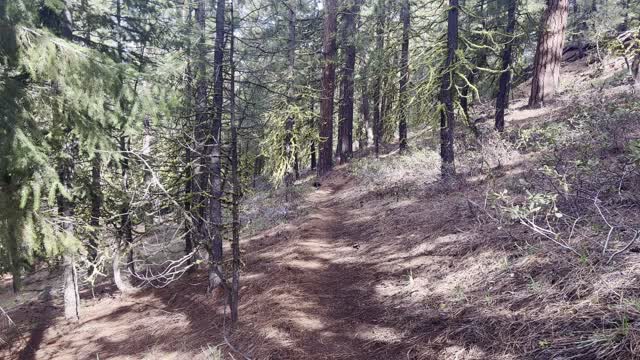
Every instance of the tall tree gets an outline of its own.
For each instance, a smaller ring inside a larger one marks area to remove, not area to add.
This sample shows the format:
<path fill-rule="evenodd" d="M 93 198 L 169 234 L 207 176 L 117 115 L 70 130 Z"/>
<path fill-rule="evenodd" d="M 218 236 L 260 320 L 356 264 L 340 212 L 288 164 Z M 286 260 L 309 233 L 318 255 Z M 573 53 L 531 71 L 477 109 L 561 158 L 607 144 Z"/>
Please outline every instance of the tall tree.
<path fill-rule="evenodd" d="M 64 313 L 65 319 L 72 321 L 79 321 L 79 306 L 80 302 L 78 284 L 78 277 L 76 265 L 76 249 L 72 248 L 67 248 L 63 254 L 63 283 Z M 58 163 L 58 172 L 60 179 L 60 183 L 68 190 L 72 189 L 74 181 L 75 171 L 75 164 L 78 154 L 78 145 L 77 140 L 73 134 L 70 123 L 64 130 L 65 135 L 62 140 L 61 157 Z M 58 212 L 62 219 L 62 223 L 61 227 L 66 236 L 74 238 L 74 216 L 75 206 L 72 194 L 66 195 L 61 192 L 58 196 Z M 45 21 L 56 19 L 60 25 L 62 39 L 72 40 L 73 36 L 73 22 L 68 4 L 65 0 L 59 14 L 49 14 L 52 16 L 46 18 Z M 58 116 L 64 117 L 69 116 L 62 111 Z"/>
<path fill-rule="evenodd" d="M 296 20 L 295 1 L 291 1 L 287 4 L 288 10 L 288 68 L 287 93 L 288 101 L 293 101 L 295 94 L 295 56 L 296 50 Z M 294 161 L 294 167 L 297 167 L 297 159 L 295 159 L 292 141 L 295 120 L 292 114 L 289 114 L 285 122 L 285 154 L 286 160 L 285 185 L 289 187 L 292 183 L 292 171 L 291 162 Z"/>
<path fill-rule="evenodd" d="M 210 183 L 211 191 L 209 199 L 209 216 L 210 226 L 209 231 L 211 254 L 211 263 L 209 275 L 209 286 L 211 290 L 221 285 L 225 281 L 222 272 L 223 255 L 222 224 L 222 192 L 221 161 L 222 157 L 221 150 L 221 137 L 223 106 L 224 75 L 223 70 L 225 27 L 225 8 L 226 0 L 217 0 L 216 11 L 216 26 L 214 48 L 214 93 L 213 97 L 214 111 L 214 116 L 207 143 L 208 151 L 210 158 Z"/>
<path fill-rule="evenodd" d="M 409 79 L 409 43 L 410 21 L 410 5 L 409 0 L 403 0 L 401 12 L 401 20 L 403 24 L 401 56 L 400 61 L 399 105 L 399 149 L 401 153 L 405 152 L 407 148 L 407 102 L 408 94 L 407 87 Z"/>
<path fill-rule="evenodd" d="M 319 133 L 320 137 L 319 152 L 317 168 L 318 176 L 321 177 L 327 174 L 333 168 L 333 156 L 332 152 L 333 136 L 333 118 L 334 104 L 335 82 L 336 29 L 337 27 L 337 0 L 324 0 L 324 13 L 323 52 L 324 63 L 321 81 L 320 118 Z"/>
<path fill-rule="evenodd" d="M 373 112 L 374 141 L 375 153 L 378 157 L 383 126 L 382 121 L 382 89 L 384 73 L 384 44 L 385 12 L 386 4 L 385 0 L 379 0 L 376 4 L 376 16 L 377 20 L 376 27 L 375 56 L 377 69 L 372 89 L 373 93 L 374 114 Z"/>
<path fill-rule="evenodd" d="M 441 85 L 440 100 L 443 106 L 441 113 L 440 129 L 441 147 L 440 152 L 442 164 L 441 165 L 441 171 L 442 177 L 446 179 L 455 175 L 454 148 L 454 137 L 455 121 L 454 98 L 455 93 L 453 77 L 455 73 L 456 51 L 458 47 L 458 17 L 459 11 L 458 6 L 458 0 L 449 0 L 449 6 L 447 22 L 447 57 L 445 62 Z"/>
<path fill-rule="evenodd" d="M 518 0 L 510 0 L 508 7 L 507 24 L 505 32 L 508 37 L 508 41 L 505 46 L 502 53 L 502 72 L 499 79 L 499 89 L 496 100 L 495 127 L 497 131 L 502 132 L 504 129 L 504 121 L 505 111 L 508 107 L 510 86 L 511 86 L 512 66 L 514 34 L 517 18 L 516 20 L 517 4 Z"/>
<path fill-rule="evenodd" d="M 530 97 L 528 105 L 531 107 L 543 106 L 544 102 L 551 99 L 555 94 L 558 89 L 560 81 L 560 67 L 562 58 L 568 14 L 568 0 L 548 0 L 546 9 L 543 13 L 533 67 L 533 74 Z"/>
<path fill-rule="evenodd" d="M 195 137 L 194 146 L 195 150 L 192 156 L 191 162 L 194 166 L 192 175 L 194 179 L 194 186 L 196 193 L 190 206 L 195 217 L 195 225 L 196 229 L 194 235 L 198 241 L 203 241 L 208 238 L 207 219 L 206 205 L 208 200 L 209 184 L 207 167 L 205 143 L 207 138 L 207 126 L 209 122 L 208 103 L 207 55 L 206 36 L 207 36 L 206 25 L 206 0 L 197 0 L 195 12 L 195 32 L 198 34 L 196 47 L 195 72 L 195 123 L 194 133 Z"/>
<path fill-rule="evenodd" d="M 370 117 L 370 100 L 369 96 L 370 90 L 368 87 L 369 82 L 368 75 L 368 71 L 369 63 L 365 56 L 363 58 L 361 68 L 360 94 L 361 98 L 360 111 L 360 130 L 359 149 L 365 149 L 369 144 L 369 138 L 372 137 L 370 133 L 371 132 Z"/>
<path fill-rule="evenodd" d="M 356 46 L 355 42 L 356 24 L 357 18 L 360 11 L 361 4 L 363 0 L 348 0 L 345 11 L 342 18 L 342 28 L 341 32 L 344 57 L 344 64 L 342 69 L 340 91 L 341 97 L 339 105 L 339 111 L 338 140 L 336 155 L 340 158 L 340 162 L 345 163 L 352 157 L 353 151 L 353 128 L 354 106 L 354 75 L 356 60 Z"/>
<path fill-rule="evenodd" d="M 239 164 L 238 151 L 238 136 L 236 120 L 235 68 L 234 58 L 235 44 L 235 21 L 233 1 L 231 1 L 230 42 L 229 58 L 230 70 L 230 120 L 231 142 L 231 167 L 232 189 L 232 207 L 231 211 L 232 215 L 232 276 L 230 309 L 232 322 L 237 322 L 238 316 L 240 277 L 240 224 L 239 213 L 240 183 L 238 169 Z"/>

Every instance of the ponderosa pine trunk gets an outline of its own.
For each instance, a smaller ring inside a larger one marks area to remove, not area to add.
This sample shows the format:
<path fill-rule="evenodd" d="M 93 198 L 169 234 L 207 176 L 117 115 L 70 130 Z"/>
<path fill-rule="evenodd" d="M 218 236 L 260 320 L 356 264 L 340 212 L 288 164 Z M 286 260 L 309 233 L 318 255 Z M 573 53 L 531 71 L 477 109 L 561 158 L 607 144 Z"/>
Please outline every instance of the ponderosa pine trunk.
<path fill-rule="evenodd" d="M 342 163 L 349 161 L 353 154 L 353 128 L 354 106 L 354 76 L 356 60 L 356 46 L 355 41 L 356 23 L 358 15 L 360 11 L 362 0 L 348 0 L 342 20 L 342 43 L 344 54 L 344 65 L 342 69 L 342 74 L 340 87 L 341 97 L 339 108 L 338 142 L 336 153 Z"/>
<path fill-rule="evenodd" d="M 409 0 L 403 0 L 401 12 L 401 20 L 403 24 L 401 54 L 400 63 L 399 98 L 399 147 L 400 153 L 404 153 L 407 148 L 407 117 L 408 91 L 407 87 L 409 79 L 409 42 L 410 20 L 410 5 Z"/>
<path fill-rule="evenodd" d="M 375 56 L 376 60 L 376 73 L 373 86 L 373 98 L 374 108 L 373 119 L 374 145 L 376 157 L 379 156 L 379 150 L 382 133 L 382 117 L 381 113 L 382 99 L 382 86 L 384 73 L 383 69 L 384 57 L 384 37 L 385 15 L 385 0 L 379 0 L 376 6 L 377 21 L 376 30 Z"/>
<path fill-rule="evenodd" d="M 441 112 L 440 136 L 441 140 L 441 147 L 440 152 L 442 164 L 441 165 L 441 174 L 444 179 L 452 178 L 455 175 L 454 146 L 455 112 L 454 107 L 454 85 L 453 78 L 455 73 L 454 69 L 456 58 L 456 53 L 458 42 L 458 0 L 449 0 L 447 42 L 447 58 L 445 62 L 444 73 L 442 79 L 440 99 L 444 108 Z"/>
<path fill-rule="evenodd" d="M 499 79 L 499 89 L 496 100 L 495 127 L 497 131 L 502 132 L 505 124 L 504 121 L 505 111 L 508 107 L 512 73 L 513 42 L 514 40 L 513 35 L 515 31 L 516 21 L 517 4 L 518 0 L 510 0 L 508 9 L 507 24 L 505 32 L 509 39 L 502 53 L 502 72 Z"/>
<path fill-rule="evenodd" d="M 337 0 L 324 0 L 324 12 L 323 55 L 324 61 L 321 82 L 320 117 L 319 134 L 321 139 L 319 146 L 319 154 L 317 168 L 318 177 L 324 176 L 332 169 L 333 165 L 332 142 L 333 144 L 333 117 L 335 85 L 335 65 L 336 43 L 337 11 Z"/>
<path fill-rule="evenodd" d="M 568 13 L 568 0 L 548 0 L 547 6 L 543 14 L 533 66 L 533 74 L 530 98 L 528 103 L 530 107 L 534 107 L 543 106 L 545 101 L 551 100 L 559 88 L 560 80 L 560 71 Z"/>
<path fill-rule="evenodd" d="M 209 201 L 209 230 L 211 254 L 211 261 L 209 275 L 209 290 L 219 287 L 225 282 L 222 271 L 223 258 L 222 223 L 222 208 L 221 204 L 222 196 L 221 161 L 221 135 L 223 108 L 223 88 L 224 82 L 223 71 L 225 24 L 225 0 L 217 0 L 216 11 L 216 26 L 214 56 L 214 116 L 207 144 L 210 161 L 210 181 L 211 191 Z"/>

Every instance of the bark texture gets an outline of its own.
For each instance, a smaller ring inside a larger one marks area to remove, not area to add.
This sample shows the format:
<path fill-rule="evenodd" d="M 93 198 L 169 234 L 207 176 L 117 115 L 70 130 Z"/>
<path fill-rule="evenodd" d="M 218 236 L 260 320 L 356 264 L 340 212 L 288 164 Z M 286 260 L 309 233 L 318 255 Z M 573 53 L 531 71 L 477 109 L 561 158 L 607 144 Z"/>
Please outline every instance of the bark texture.
<path fill-rule="evenodd" d="M 536 107 L 544 105 L 544 102 L 552 99 L 559 87 L 560 79 L 560 68 L 562 57 L 568 13 L 568 0 L 548 0 L 547 7 L 543 13 L 541 26 L 534 61 L 534 70 L 530 97 L 529 102 L 529 107 Z"/>
<path fill-rule="evenodd" d="M 375 54 L 377 70 L 373 86 L 373 101 L 374 105 L 373 118 L 373 125 L 375 153 L 377 157 L 379 154 L 380 143 L 382 134 L 382 116 L 381 112 L 383 107 L 382 100 L 382 88 L 384 72 L 383 70 L 384 64 L 384 38 L 385 16 L 385 0 L 379 0 L 376 8 L 377 14 L 376 39 L 375 46 Z"/>
<path fill-rule="evenodd" d="M 409 0 L 403 0 L 401 12 L 401 20 L 403 24 L 402 39 L 402 43 L 400 61 L 399 99 L 399 149 L 401 153 L 405 152 L 407 148 L 407 108 L 408 98 L 407 87 L 409 79 L 409 42 L 410 20 L 410 5 Z"/>
<path fill-rule="evenodd" d="M 211 252 L 210 257 L 211 262 L 209 273 L 209 290 L 219 287 L 225 281 L 222 274 L 223 253 L 221 228 L 222 224 L 222 211 L 221 200 L 222 196 L 221 161 L 221 133 L 223 109 L 223 87 L 224 83 L 223 72 L 225 25 L 225 0 L 217 0 L 216 11 L 216 24 L 214 58 L 214 116 L 207 142 L 207 146 L 210 160 L 210 179 L 209 216 L 209 234 Z"/>
<path fill-rule="evenodd" d="M 333 165 L 332 142 L 333 144 L 333 117 L 335 85 L 335 65 L 336 43 L 337 11 L 337 7 L 336 0 L 324 0 L 324 9 L 325 13 L 324 18 L 323 53 L 324 62 L 321 83 L 322 91 L 320 105 L 320 129 L 319 133 L 321 140 L 319 147 L 319 154 L 317 167 L 317 171 L 319 178 L 325 175 L 332 169 Z"/>
<path fill-rule="evenodd" d="M 455 55 L 458 45 L 458 19 L 459 13 L 458 4 L 458 0 L 449 0 L 447 42 L 447 58 L 445 62 L 445 70 L 442 78 L 441 91 L 440 95 L 442 104 L 444 108 L 441 112 L 441 126 L 440 130 L 441 146 L 440 152 L 442 164 L 441 165 L 441 171 L 442 177 L 446 179 L 455 175 L 454 148 L 455 113 L 453 101 L 454 93 L 453 79 L 454 73 L 453 68 L 456 60 Z"/>
<path fill-rule="evenodd" d="M 499 79 L 499 89 L 496 102 L 495 127 L 497 131 L 502 132 L 504 129 L 504 121 L 505 111 L 508 107 L 509 94 L 510 90 L 512 73 L 511 64 L 512 66 L 513 42 L 513 35 L 515 30 L 516 22 L 517 0 L 511 0 L 509 4 L 507 20 L 507 24 L 505 32 L 510 37 L 509 41 L 505 46 L 502 53 L 502 72 Z"/>
<path fill-rule="evenodd" d="M 287 93 L 288 101 L 293 101 L 295 92 L 294 86 L 295 84 L 295 62 L 296 40 L 296 22 L 295 1 L 291 1 L 288 5 L 288 77 L 288 81 L 287 85 L 288 89 Z M 293 184 L 293 176 L 292 171 L 297 172 L 291 168 L 291 162 L 294 161 L 294 167 L 296 166 L 293 158 L 295 150 L 292 147 L 292 142 L 295 120 L 293 116 L 289 115 L 285 124 L 285 132 L 286 132 L 284 145 L 287 162 L 287 168 L 285 175 L 284 182 L 287 187 Z"/>
<path fill-rule="evenodd" d="M 337 151 L 336 152 L 342 164 L 346 162 L 353 156 L 353 132 L 354 98 L 354 73 L 356 61 L 356 50 L 355 37 L 357 17 L 360 11 L 362 0 L 348 0 L 345 12 L 342 19 L 342 43 L 344 54 L 344 65 L 342 69 L 341 84 L 340 86 L 341 98 L 339 106 L 339 125 Z"/>

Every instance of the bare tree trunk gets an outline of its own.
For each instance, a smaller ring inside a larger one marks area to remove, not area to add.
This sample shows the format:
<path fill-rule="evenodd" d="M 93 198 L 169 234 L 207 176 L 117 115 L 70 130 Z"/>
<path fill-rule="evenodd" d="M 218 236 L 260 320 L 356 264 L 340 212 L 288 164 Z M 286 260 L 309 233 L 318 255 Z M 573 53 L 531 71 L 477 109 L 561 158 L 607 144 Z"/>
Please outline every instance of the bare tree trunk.
<path fill-rule="evenodd" d="M 560 81 L 560 70 L 568 13 L 568 0 L 548 0 L 548 4 L 543 14 L 537 47 L 534 62 L 534 70 L 529 105 L 531 107 L 541 106 L 553 97 L 558 89 Z"/>
<path fill-rule="evenodd" d="M 184 201 L 185 225 L 184 223 L 185 243 L 185 255 L 191 254 L 194 248 L 193 227 L 194 223 L 193 218 L 194 176 L 192 148 L 192 132 L 187 131 L 184 137 L 185 145 L 185 168 L 184 168 L 186 180 L 184 191 L 185 192 Z M 192 66 L 192 48 L 191 41 L 187 39 L 186 49 L 187 53 L 187 61 L 185 73 L 186 82 L 185 85 L 185 101 L 184 114 L 187 120 L 186 129 L 192 129 L 193 125 L 191 117 L 191 112 L 193 108 L 194 92 L 192 77 L 193 77 Z M 192 17 L 192 11 L 190 1 L 183 0 L 182 14 L 190 30 L 193 26 Z M 190 257 L 187 262 L 191 273 L 197 268 L 193 265 L 195 261 L 194 257 Z"/>
<path fill-rule="evenodd" d="M 134 258 L 133 251 L 133 228 L 131 218 L 129 201 L 128 197 L 129 189 L 129 154 L 130 144 L 128 139 L 121 135 L 120 140 L 120 150 L 122 154 L 121 166 L 122 184 L 122 189 L 125 195 L 120 210 L 120 236 L 121 246 L 124 243 L 127 254 L 127 267 L 131 274 L 135 274 Z"/>
<path fill-rule="evenodd" d="M 153 131 L 151 125 L 151 116 L 145 115 L 143 119 L 143 144 L 140 155 L 145 162 L 143 175 L 144 189 L 150 192 L 153 178 L 152 171 L 149 164 L 151 164 L 152 158 Z M 145 226 L 145 230 L 154 225 L 154 207 L 152 194 L 148 193 L 145 194 L 146 200 L 143 207 L 144 215 L 143 219 Z"/>
<path fill-rule="evenodd" d="M 63 289 L 64 309 L 65 319 L 72 321 L 79 321 L 79 296 L 77 280 L 77 270 L 75 264 L 75 254 L 73 250 L 69 249 L 65 249 L 63 255 Z M 76 155 L 78 150 L 77 143 L 74 139 L 67 139 L 63 146 L 62 153 L 66 156 L 59 162 L 59 178 L 62 185 L 68 189 L 72 189 L 75 168 L 74 163 Z M 70 236 L 74 236 L 74 206 L 73 201 L 60 194 L 57 199 L 58 205 L 58 212 L 62 219 L 61 229 Z M 70 128 L 65 131 L 68 137 L 72 137 Z"/>
<path fill-rule="evenodd" d="M 79 308 L 80 302 L 77 275 L 77 270 L 75 264 L 75 254 L 73 250 L 65 249 L 63 256 L 63 287 L 64 309 L 65 319 L 71 321 L 79 321 Z M 72 189 L 75 173 L 75 161 L 78 151 L 78 145 L 77 140 L 72 138 L 71 128 L 65 130 L 65 138 L 62 150 L 64 157 L 60 160 L 58 173 L 60 182 L 64 187 L 70 190 Z M 66 232 L 69 236 L 74 236 L 74 205 L 73 200 L 65 198 L 62 194 L 58 194 L 58 210 L 59 214 L 62 218 L 62 231 Z M 63 20 L 63 37 L 70 40 L 73 36 L 73 22 L 67 1 L 65 0 L 64 3 Z"/>
<path fill-rule="evenodd" d="M 407 102 L 408 93 L 407 88 L 409 77 L 409 42 L 410 20 L 410 5 L 409 0 L 403 0 L 401 12 L 401 20 L 403 24 L 400 66 L 399 103 L 399 147 L 400 153 L 404 153 L 407 148 Z"/>
<path fill-rule="evenodd" d="M 9 267 L 12 277 L 12 289 L 14 294 L 18 294 L 21 289 L 22 282 L 21 275 L 22 266 L 21 261 L 21 253 L 19 243 L 18 227 L 19 223 L 19 218 L 22 214 L 16 211 L 11 211 L 6 218 L 0 220 L 0 236 L 6 236 L 7 244 L 7 252 Z M 0 192 L 0 207 L 7 208 L 14 206 L 19 201 L 17 197 L 18 192 L 17 187 L 12 176 L 7 174 L 6 179 L 0 179 L 2 188 Z"/>
<path fill-rule="evenodd" d="M 223 69 L 225 25 L 225 0 L 217 0 L 216 11 L 216 28 L 214 58 L 214 116 L 208 143 L 210 158 L 210 177 L 211 195 L 209 201 L 209 235 L 211 239 L 211 261 L 209 275 L 209 291 L 220 286 L 225 282 L 222 272 L 223 254 L 221 227 L 222 223 L 222 211 L 221 200 L 222 196 L 221 161 L 221 134 L 223 107 Z"/>
<path fill-rule="evenodd" d="M 192 160 L 191 150 L 188 146 L 185 151 L 185 175 L 187 179 L 185 186 L 185 192 L 184 209 L 186 216 L 190 216 L 192 209 L 193 183 L 192 176 L 193 176 L 192 165 L 191 166 Z M 188 255 L 192 253 L 194 246 L 193 242 L 192 225 L 191 221 L 187 218 L 185 221 L 185 254 Z M 188 265 L 193 264 L 194 260 L 192 257 L 188 261 Z"/>
<path fill-rule="evenodd" d="M 356 23 L 362 0 L 350 0 L 347 4 L 342 20 L 342 43 L 344 54 L 344 65 L 342 71 L 341 86 L 341 100 L 339 106 L 339 125 L 337 151 L 341 163 L 345 163 L 352 157 L 353 151 L 353 124 L 354 102 L 354 75 L 356 60 L 356 46 L 355 41 Z"/>
<path fill-rule="evenodd" d="M 634 86 L 638 92 L 639 90 L 640 92 L 640 52 L 638 52 L 634 57 L 631 67 L 633 79 L 634 81 Z"/>
<path fill-rule="evenodd" d="M 335 65 L 336 43 L 337 11 L 337 7 L 336 0 L 324 0 L 324 7 L 325 15 L 324 20 L 323 51 L 324 61 L 322 79 L 322 90 L 320 114 L 320 136 L 321 140 L 319 148 L 319 156 L 317 169 L 319 178 L 325 175 L 332 169 L 333 165 L 332 142 L 333 144 L 333 116 L 334 104 L 335 82 Z"/>
<path fill-rule="evenodd" d="M 207 141 L 207 127 L 209 122 L 208 107 L 207 55 L 206 38 L 206 14 L 207 12 L 205 0 L 198 0 L 195 15 L 198 38 L 198 42 L 196 46 L 196 54 L 195 75 L 196 79 L 195 96 L 195 158 L 191 159 L 194 165 L 193 172 L 195 195 L 191 205 L 192 213 L 195 217 L 195 228 L 194 235 L 199 243 L 205 243 L 208 238 L 206 205 L 209 197 L 209 171 L 207 170 L 206 149 L 205 144 Z"/>
<path fill-rule="evenodd" d="M 376 59 L 376 74 L 373 86 L 373 94 L 374 112 L 373 116 L 374 144 L 376 157 L 379 156 L 379 150 L 382 133 L 382 117 L 381 113 L 382 109 L 382 87 L 384 72 L 383 68 L 384 62 L 384 38 L 385 12 L 385 0 L 379 0 L 376 6 L 377 18 L 375 55 Z"/>
<path fill-rule="evenodd" d="M 91 203 L 91 217 L 89 223 L 92 229 L 89 238 L 89 249 L 88 249 L 90 265 L 88 271 L 89 276 L 92 276 L 95 270 L 95 262 L 97 258 L 98 248 L 97 250 L 98 245 L 97 241 L 98 235 L 98 229 L 100 225 L 101 210 L 102 204 L 101 175 L 101 157 L 99 153 L 95 153 L 92 160 L 90 193 Z"/>
<path fill-rule="evenodd" d="M 513 35 L 515 30 L 516 22 L 517 0 L 511 0 L 509 4 L 507 24 L 505 32 L 509 38 L 509 42 L 506 44 L 502 54 L 502 72 L 499 79 L 499 89 L 496 102 L 495 127 L 497 131 L 502 132 L 505 124 L 504 121 L 505 111 L 508 107 L 510 86 L 511 86 L 511 77 L 512 71 L 511 67 L 512 63 L 513 42 L 514 40 Z"/>
<path fill-rule="evenodd" d="M 235 74 L 234 51 L 235 40 L 234 29 L 234 17 L 233 0 L 231 1 L 231 13 L 230 56 L 230 70 L 231 74 L 230 79 L 230 117 L 231 139 L 231 162 L 232 167 L 231 171 L 232 183 L 232 260 L 232 270 L 231 301 L 230 307 L 231 315 L 231 319 L 234 324 L 238 319 L 240 274 L 240 239 L 239 200 L 241 192 L 238 171 L 238 139 L 235 110 L 236 105 L 235 100 Z"/>
<path fill-rule="evenodd" d="M 287 93 L 288 101 L 293 101 L 295 91 L 294 87 L 295 71 L 296 30 L 296 22 L 295 1 L 290 1 L 288 5 L 289 12 L 288 27 L 288 83 L 287 85 L 288 89 Z M 287 166 L 284 182 L 286 186 L 290 186 L 293 182 L 292 179 L 292 170 L 290 165 L 294 152 L 292 148 L 292 140 L 295 120 L 291 114 L 287 118 L 285 126 L 285 154 Z"/>
<path fill-rule="evenodd" d="M 455 176 L 454 147 L 455 114 L 453 100 L 454 94 L 453 77 L 455 73 L 454 69 L 456 58 L 456 52 L 458 45 L 458 0 L 449 0 L 447 41 L 447 58 L 445 64 L 445 69 L 442 80 L 441 95 L 441 101 L 444 107 L 441 113 L 441 127 L 440 131 L 441 143 L 441 148 L 440 153 L 442 162 L 441 167 L 441 173 L 444 180 Z"/>
<path fill-rule="evenodd" d="M 312 170 L 316 170 L 317 166 L 317 156 L 316 145 L 313 139 L 310 145 L 310 169 Z M 316 127 L 317 123 L 315 113 L 315 103 L 313 99 L 312 99 L 309 105 L 311 114 L 312 114 L 310 124 L 312 127 Z"/>
<path fill-rule="evenodd" d="M 64 314 L 66 320 L 75 321 L 79 321 L 79 306 L 80 302 L 79 295 L 77 270 L 75 264 L 74 255 L 67 253 L 65 253 L 63 257 L 64 277 Z"/>
<path fill-rule="evenodd" d="M 360 130 L 359 149 L 365 149 L 373 138 L 370 121 L 370 102 L 368 84 L 369 84 L 368 77 L 368 69 L 369 65 L 366 59 L 363 59 L 362 70 L 361 98 L 360 113 Z"/>
<path fill-rule="evenodd" d="M 311 143 L 310 156 L 310 166 L 311 170 L 315 170 L 317 166 L 317 162 L 316 147 L 314 142 Z"/>

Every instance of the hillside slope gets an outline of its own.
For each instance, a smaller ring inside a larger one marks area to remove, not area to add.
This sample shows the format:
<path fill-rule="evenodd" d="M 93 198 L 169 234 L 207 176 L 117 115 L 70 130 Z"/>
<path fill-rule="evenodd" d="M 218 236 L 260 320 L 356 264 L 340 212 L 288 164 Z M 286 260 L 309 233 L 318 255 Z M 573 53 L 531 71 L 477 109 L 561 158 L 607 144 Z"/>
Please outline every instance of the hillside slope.
<path fill-rule="evenodd" d="M 625 93 L 626 86 L 603 76 L 578 86 L 589 74 L 583 63 L 565 72 L 577 87 L 567 90 L 556 103 L 540 110 L 523 110 L 516 98 L 503 138 L 492 133 L 490 124 L 480 124 L 483 136 L 477 141 L 465 128 L 459 134 L 458 180 L 448 185 L 439 181 L 437 154 L 428 148 L 402 156 L 390 152 L 378 160 L 361 158 L 336 170 L 316 190 L 307 182 L 299 183 L 300 195 L 280 218 L 266 215 L 274 205 L 284 203 L 281 192 L 261 200 L 254 217 L 270 218 L 243 238 L 244 259 L 240 324 L 232 330 L 223 321 L 224 297 L 205 294 L 206 274 L 195 273 L 164 289 L 149 290 L 126 298 L 105 287 L 94 299 L 86 292 L 80 323 L 71 325 L 61 321 L 59 299 L 46 297 L 14 308 L 11 315 L 18 325 L 0 352 L 1 357 L 23 359 L 182 359 L 187 358 L 330 359 L 630 359 L 638 356 L 640 341 L 640 252 L 630 237 L 639 221 L 640 176 L 629 149 L 640 137 L 640 110 L 637 98 Z M 519 219 L 540 220 L 545 209 L 568 218 L 581 218 L 578 224 L 566 229 L 559 217 L 550 221 L 558 237 L 547 238 Z M 603 250 L 608 231 L 601 218 L 614 222 L 617 228 Z M 532 203 L 530 195 L 557 195 L 553 202 Z M 410 140 L 430 145 L 430 128 Z M 597 189 L 596 201 L 607 214 L 600 217 L 591 197 Z M 540 207 L 514 218 L 514 209 L 531 209 L 530 204 Z M 613 118 L 616 122 L 611 129 L 604 127 Z M 610 143 L 599 136 L 611 136 Z"/>

